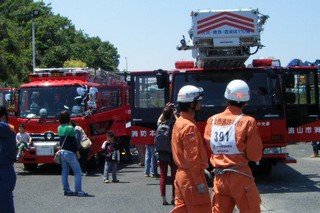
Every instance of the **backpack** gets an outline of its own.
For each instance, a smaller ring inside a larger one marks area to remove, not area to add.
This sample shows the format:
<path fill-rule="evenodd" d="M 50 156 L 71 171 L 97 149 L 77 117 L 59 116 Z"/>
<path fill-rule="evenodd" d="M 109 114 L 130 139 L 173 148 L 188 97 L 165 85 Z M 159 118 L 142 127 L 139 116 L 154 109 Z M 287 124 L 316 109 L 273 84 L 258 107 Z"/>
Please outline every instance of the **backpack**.
<path fill-rule="evenodd" d="M 171 127 L 170 122 L 164 122 L 159 124 L 157 129 L 154 141 L 155 147 L 157 151 L 163 151 L 171 153 L 172 152 L 171 147 Z"/>

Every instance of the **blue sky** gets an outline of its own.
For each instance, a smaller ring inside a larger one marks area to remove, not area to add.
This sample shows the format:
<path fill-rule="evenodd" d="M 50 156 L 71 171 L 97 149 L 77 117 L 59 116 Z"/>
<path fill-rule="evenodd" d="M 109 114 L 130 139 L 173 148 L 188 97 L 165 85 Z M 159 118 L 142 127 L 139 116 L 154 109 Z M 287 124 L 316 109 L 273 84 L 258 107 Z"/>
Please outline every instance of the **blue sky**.
<path fill-rule="evenodd" d="M 255 58 L 264 57 L 275 57 L 280 59 L 283 66 L 295 58 L 299 58 L 303 60 L 314 61 L 320 58 L 320 50 L 319 46 L 320 30 L 319 24 L 320 20 L 320 0 L 309 0 L 305 1 L 299 0 L 160 0 L 156 1 L 146 0 L 43 0 L 46 4 L 51 3 L 53 13 L 69 18 L 78 30 L 82 30 L 91 37 L 98 36 L 104 41 L 108 41 L 116 47 L 120 56 L 119 70 L 138 70 L 173 69 L 176 60 L 192 60 L 191 51 L 177 51 L 176 47 L 184 34 L 189 40 L 187 32 L 191 26 L 190 12 L 194 10 L 215 9 L 233 9 L 258 8 L 261 13 L 270 16 L 265 25 L 261 37 L 261 42 L 265 47 L 249 58 L 248 62 Z"/>

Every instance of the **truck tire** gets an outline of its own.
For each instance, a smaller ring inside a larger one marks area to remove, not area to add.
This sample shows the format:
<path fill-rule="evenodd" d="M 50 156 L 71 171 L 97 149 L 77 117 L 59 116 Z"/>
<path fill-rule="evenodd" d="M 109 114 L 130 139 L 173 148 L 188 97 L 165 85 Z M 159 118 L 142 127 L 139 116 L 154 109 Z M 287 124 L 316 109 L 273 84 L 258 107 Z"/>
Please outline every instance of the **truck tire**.
<path fill-rule="evenodd" d="M 118 142 L 120 145 L 120 161 L 123 162 L 129 163 L 133 160 L 132 159 L 130 148 L 130 136 L 121 136 L 123 137 L 119 137 Z"/>
<path fill-rule="evenodd" d="M 259 165 L 255 165 L 257 164 L 254 162 L 249 162 L 249 165 L 251 169 L 254 176 L 268 176 L 270 175 L 272 171 L 272 167 L 273 163 L 271 161 L 265 160 L 261 160 Z"/>
<path fill-rule="evenodd" d="M 90 170 L 94 170 L 98 168 L 99 162 L 96 156 L 92 156 L 91 158 L 87 160 L 87 169 Z"/>
<path fill-rule="evenodd" d="M 28 171 L 32 171 L 37 169 L 38 164 L 36 163 L 29 164 L 25 163 L 24 164 L 24 170 Z"/>

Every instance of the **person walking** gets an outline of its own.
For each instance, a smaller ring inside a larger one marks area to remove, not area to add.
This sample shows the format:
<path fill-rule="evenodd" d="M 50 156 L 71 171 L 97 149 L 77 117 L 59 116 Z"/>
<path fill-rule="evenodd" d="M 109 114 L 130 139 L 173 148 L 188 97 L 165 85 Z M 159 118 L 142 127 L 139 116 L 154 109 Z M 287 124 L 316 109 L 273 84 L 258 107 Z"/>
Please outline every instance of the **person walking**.
<path fill-rule="evenodd" d="M 16 181 L 16 174 L 14 168 L 14 163 L 16 159 L 17 148 L 16 144 L 14 127 L 8 123 L 8 114 L 6 109 L 3 105 L 0 108 L 0 213 L 14 213 L 15 211 L 14 206 L 13 191 L 15 187 Z"/>
<path fill-rule="evenodd" d="M 119 180 L 117 178 L 117 165 L 120 161 L 120 157 L 119 144 L 116 143 L 116 139 L 114 133 L 112 132 L 108 132 L 107 135 L 107 140 L 103 143 L 101 148 L 104 150 L 105 156 L 104 174 L 103 175 L 104 179 L 104 183 L 110 183 L 109 178 L 109 174 L 111 171 L 112 175 L 112 182 L 115 183 L 119 182 Z"/>
<path fill-rule="evenodd" d="M 195 213 L 207 213 L 211 212 L 211 204 L 210 197 L 204 171 L 208 166 L 208 158 L 206 148 L 202 136 L 197 127 L 194 118 L 196 111 L 199 111 L 201 107 L 201 101 L 203 98 L 203 89 L 190 85 L 188 85 L 183 87 L 179 90 L 177 100 L 179 108 L 181 112 L 179 117 L 174 124 L 172 135 L 172 152 L 174 161 L 178 168 L 177 171 L 174 183 L 175 189 L 175 207 L 171 211 L 171 213 L 178 213 L 182 212 Z"/>
<path fill-rule="evenodd" d="M 251 213 L 260 213 L 260 207 L 261 199 L 250 168 L 247 163 L 250 161 L 257 161 L 261 160 L 262 154 L 262 142 L 260 137 L 255 119 L 247 115 L 243 114 L 243 108 L 250 99 L 250 91 L 247 83 L 241 80 L 233 80 L 227 86 L 224 95 L 227 101 L 227 107 L 224 112 L 214 115 L 208 119 L 205 129 L 204 137 L 207 144 L 213 152 L 211 156 L 210 161 L 214 168 L 214 174 L 212 208 L 212 213 L 232 213 L 236 204 L 240 212 Z"/>
<path fill-rule="evenodd" d="M 76 141 L 74 128 L 70 124 L 70 115 L 68 111 L 64 110 L 64 111 L 60 112 L 59 119 L 60 124 L 58 128 L 58 133 L 60 138 L 61 154 L 62 177 L 62 181 L 64 193 L 65 196 L 78 196 L 83 197 L 90 195 L 82 190 L 82 175 L 80 165 L 78 161 L 80 157 L 79 149 L 79 145 Z M 73 170 L 74 176 L 75 192 L 71 191 L 69 185 L 68 178 L 70 167 Z"/>
<path fill-rule="evenodd" d="M 72 119 L 71 124 L 74 128 L 76 140 L 78 144 L 79 148 L 80 157 L 79 162 L 81 169 L 83 177 L 84 176 L 88 175 L 87 166 L 87 162 L 90 149 L 90 147 L 85 149 L 81 145 L 81 141 L 82 141 L 88 138 L 85 132 L 82 127 L 78 125 L 75 121 L 74 122 Z"/>
<path fill-rule="evenodd" d="M 160 192 L 162 199 L 163 205 L 169 205 L 166 198 L 166 186 L 168 167 L 170 164 L 171 173 L 171 177 L 174 181 L 177 168 L 173 160 L 171 145 L 172 128 L 175 121 L 174 116 L 173 106 L 168 105 L 165 106 L 161 115 L 159 119 L 158 126 L 156 133 L 155 139 L 156 155 L 158 158 L 160 169 Z M 172 183 L 172 198 L 171 203 L 173 206 L 175 194 L 174 187 Z"/>

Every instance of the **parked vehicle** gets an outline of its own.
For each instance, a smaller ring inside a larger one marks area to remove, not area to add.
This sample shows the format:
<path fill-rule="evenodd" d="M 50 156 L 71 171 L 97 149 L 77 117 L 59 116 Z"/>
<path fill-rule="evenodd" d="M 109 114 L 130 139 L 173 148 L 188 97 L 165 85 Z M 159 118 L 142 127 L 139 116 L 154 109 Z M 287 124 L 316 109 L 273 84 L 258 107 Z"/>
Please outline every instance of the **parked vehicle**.
<path fill-rule="evenodd" d="M 121 76 L 101 70 L 96 70 L 85 68 L 52 68 L 48 69 L 36 69 L 33 73 L 29 75 L 30 82 L 21 85 L 19 89 L 13 95 L 16 106 L 15 116 L 10 117 L 11 122 L 16 126 L 20 124 L 24 124 L 27 132 L 29 132 L 32 138 L 34 146 L 26 149 L 19 162 L 24 164 L 26 169 L 34 169 L 39 163 L 52 164 L 55 152 L 60 149 L 58 132 L 57 132 L 59 113 L 63 110 L 69 111 L 71 115 L 71 119 L 76 121 L 85 131 L 93 143 L 91 147 L 88 159 L 94 160 L 97 155 L 101 152 L 101 145 L 106 139 L 106 131 L 113 131 L 120 141 L 126 141 L 130 140 L 130 132 L 131 110 L 129 99 L 129 88 Z"/>

